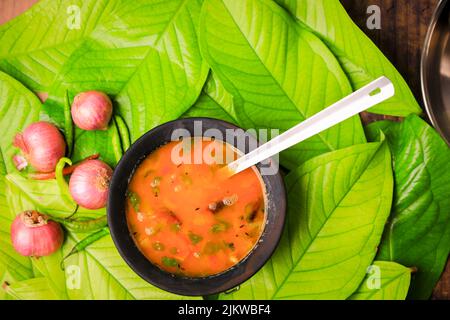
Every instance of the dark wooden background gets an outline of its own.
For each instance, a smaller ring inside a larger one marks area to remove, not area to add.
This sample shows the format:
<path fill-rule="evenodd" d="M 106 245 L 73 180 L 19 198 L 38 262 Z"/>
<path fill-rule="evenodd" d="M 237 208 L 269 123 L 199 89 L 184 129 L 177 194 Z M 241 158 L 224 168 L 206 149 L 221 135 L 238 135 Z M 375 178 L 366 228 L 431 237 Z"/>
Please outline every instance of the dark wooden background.
<path fill-rule="evenodd" d="M 404 77 L 410 86 L 417 100 L 423 105 L 420 80 L 420 67 L 421 51 L 432 15 L 440 0 L 341 0 L 350 15 L 363 31 L 370 37 L 397 68 Z M 433 298 L 450 300 L 450 261 L 447 266 L 446 271 L 434 292 Z M 367 9 L 369 5 L 378 5 L 381 10 L 381 30 L 369 30 L 366 25 L 368 16 Z"/>
<path fill-rule="evenodd" d="M 378 46 L 393 63 L 408 82 L 419 102 L 422 103 L 420 84 L 420 59 L 422 46 L 432 14 L 439 0 L 341 0 L 351 17 L 360 27 Z M 30 7 L 36 0 L 0 0 L 0 24 L 2 24 Z M 450 262 L 445 273 L 433 294 L 434 299 L 445 299 L 450 300 Z M 368 16 L 367 9 L 371 5 L 378 5 L 381 10 L 381 30 L 369 30 L 366 25 Z"/>
<path fill-rule="evenodd" d="M 378 46 L 397 68 L 407 81 L 415 95 L 418 101 L 422 103 L 422 99 L 420 83 L 420 63 L 421 51 L 431 17 L 435 8 L 440 0 L 341 0 L 350 15 L 358 25 Z M 369 30 L 366 25 L 367 19 L 369 15 L 366 12 L 369 5 L 378 5 L 381 10 L 381 30 Z"/>

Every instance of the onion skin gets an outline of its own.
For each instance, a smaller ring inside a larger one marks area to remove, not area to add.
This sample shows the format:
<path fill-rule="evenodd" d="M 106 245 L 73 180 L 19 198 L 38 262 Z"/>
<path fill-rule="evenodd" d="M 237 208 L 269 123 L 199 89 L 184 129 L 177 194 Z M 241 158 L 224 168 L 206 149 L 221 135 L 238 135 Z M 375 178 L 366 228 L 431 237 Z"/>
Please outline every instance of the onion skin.
<path fill-rule="evenodd" d="M 102 208 L 106 206 L 110 181 L 113 171 L 107 164 L 99 160 L 88 160 L 78 166 L 74 171 L 69 182 L 69 190 L 72 197 L 76 203 L 85 208 L 94 210 Z"/>
<path fill-rule="evenodd" d="M 86 91 L 88 92 L 79 93 L 74 99 L 71 109 L 72 118 L 75 124 L 81 129 L 89 131 L 94 130 L 107 130 L 113 111 L 112 103 L 109 97 L 105 93 L 97 91 Z"/>
<path fill-rule="evenodd" d="M 60 131 L 53 124 L 43 121 L 39 121 L 28 126 L 22 133 L 18 133 L 15 137 L 13 143 L 14 146 L 19 148 L 29 164 L 39 172 L 45 172 L 43 173 L 54 171 L 57 164 L 60 158 L 64 157 L 66 148 L 66 144 Z"/>
<path fill-rule="evenodd" d="M 28 165 L 28 163 L 26 159 L 23 156 L 19 155 L 15 155 L 13 158 L 13 160 L 14 164 L 17 169 L 17 170 L 21 171 L 25 169 Z"/>
<path fill-rule="evenodd" d="M 55 252 L 61 247 L 64 238 L 62 229 L 58 223 L 50 220 L 49 221 L 47 216 L 41 214 L 35 211 L 25 211 L 16 217 L 11 226 L 11 239 L 14 249 L 23 256 L 41 257 L 50 255 Z"/>

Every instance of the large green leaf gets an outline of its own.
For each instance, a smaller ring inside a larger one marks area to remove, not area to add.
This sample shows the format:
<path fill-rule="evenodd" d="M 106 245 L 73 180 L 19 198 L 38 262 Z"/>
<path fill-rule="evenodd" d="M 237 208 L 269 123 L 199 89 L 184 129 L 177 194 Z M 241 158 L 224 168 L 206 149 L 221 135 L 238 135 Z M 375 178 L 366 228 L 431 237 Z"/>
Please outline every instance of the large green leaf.
<path fill-rule="evenodd" d="M 409 297 L 413 298 L 428 299 L 433 289 L 445 267 L 450 250 L 450 149 L 435 130 L 417 116 L 410 116 L 403 123 L 385 122 L 378 122 L 370 125 L 369 132 L 382 129 L 385 133 L 393 154 L 395 178 L 395 190 L 392 216 L 388 223 L 377 259 L 395 261 L 404 265 L 417 268 L 418 272 L 413 275 L 411 290 Z"/>
<path fill-rule="evenodd" d="M 223 110 L 232 118 L 237 121 L 238 117 L 237 117 L 234 105 L 234 99 L 232 95 L 226 90 L 218 78 L 211 69 L 211 71 L 203 91 L 206 94 L 219 105 L 220 105 Z"/>
<path fill-rule="evenodd" d="M 15 298 L 9 294 L 8 293 L 5 287 L 5 285 L 18 281 L 16 279 L 10 271 L 4 266 L 0 265 L 0 270 L 1 268 L 0 275 L 1 275 L 0 282 L 0 300 L 13 300 L 17 299 Z"/>
<path fill-rule="evenodd" d="M 33 276 L 33 272 L 29 258 L 22 257 L 15 252 L 11 244 L 10 235 L 10 226 L 12 221 L 17 213 L 9 208 L 6 200 L 10 197 L 6 185 L 5 176 L 7 172 L 15 170 L 12 158 L 17 151 L 12 145 L 14 135 L 28 124 L 37 118 L 39 113 L 40 103 L 38 99 L 21 84 L 4 73 L 0 72 L 0 126 L 2 129 L 2 133 L 0 137 L 0 279 L 3 279 L 8 269 L 14 278 L 20 280 L 26 279 Z"/>
<path fill-rule="evenodd" d="M 10 207 L 18 213 L 25 210 L 30 210 L 34 209 L 38 211 L 58 218 L 62 218 L 70 216 L 74 213 L 77 208 L 76 202 L 67 203 L 62 200 L 58 185 L 55 179 L 49 180 L 37 180 L 27 179 L 18 173 L 13 173 L 6 176 L 5 178 L 12 193 L 19 192 L 23 192 L 23 196 L 19 197 L 9 197 L 8 200 Z"/>
<path fill-rule="evenodd" d="M 351 87 L 339 64 L 328 49 L 315 35 L 300 27 L 286 12 L 270 0 L 250 0 L 244 1 L 222 0 L 205 0 L 200 23 L 200 46 L 203 54 L 223 86 L 234 97 L 234 109 L 238 122 L 246 128 L 272 128 L 285 130 L 316 113 L 351 92 Z M 365 141 L 359 118 L 355 117 L 293 148 L 283 155 L 283 164 L 291 169 L 313 156 Z"/>
<path fill-rule="evenodd" d="M 0 29 L 0 39 L 2 46 L 0 53 L 0 67 L 24 82 L 32 88 L 49 90 L 54 101 L 63 106 L 66 88 L 72 95 L 81 91 L 98 89 L 116 97 L 116 110 L 125 120 L 130 129 L 133 141 L 152 127 L 165 121 L 174 119 L 182 115 L 197 99 L 208 74 L 208 66 L 202 61 L 197 42 L 197 28 L 202 0 L 136 1 L 114 0 L 63 1 L 48 0 L 41 3 L 20 17 L 12 21 Z M 80 8 L 81 28 L 72 30 L 67 27 L 68 15 L 66 11 L 71 5 L 76 5 Z"/>
<path fill-rule="evenodd" d="M 7 197 L 11 196 L 7 191 L 4 177 L 6 173 L 3 161 L 0 158 L 0 280 L 5 281 L 9 281 L 9 278 L 5 275 L 9 272 L 14 279 L 22 280 L 30 278 L 34 275 L 30 261 L 28 258 L 20 256 L 12 247 L 10 236 L 10 227 L 16 213 L 11 210 L 10 209 L 7 203 Z M 2 295 L 0 292 L 0 299 Z"/>
<path fill-rule="evenodd" d="M 354 300 L 404 300 L 407 295 L 411 278 L 411 269 L 408 268 L 396 263 L 381 261 L 375 261 L 368 269 L 368 274 L 358 289 L 349 299 Z"/>
<path fill-rule="evenodd" d="M 77 206 L 74 201 L 69 202 L 63 200 L 60 189 L 55 179 L 47 180 L 36 180 L 27 178 L 18 173 L 13 173 L 5 176 L 10 194 L 21 193 L 21 196 L 8 196 L 7 202 L 12 210 L 17 213 L 26 210 L 34 209 L 47 214 L 56 218 L 63 218 L 71 216 L 76 212 L 77 216 L 85 218 L 94 217 L 100 214 L 106 214 L 106 209 L 94 210 L 90 210 Z"/>
<path fill-rule="evenodd" d="M 0 126 L 2 130 L 0 138 L 0 151 L 5 165 L 8 172 L 15 170 L 12 160 L 13 155 L 17 153 L 18 149 L 13 147 L 12 143 L 14 136 L 32 122 L 37 120 L 39 115 L 41 103 L 37 97 L 20 83 L 3 72 L 0 72 Z"/>
<path fill-rule="evenodd" d="M 358 89 L 381 76 L 387 76 L 394 84 L 396 93 L 394 97 L 370 109 L 370 112 L 398 116 L 406 116 L 412 113 L 420 114 L 422 111 L 407 84 L 400 74 L 391 63 L 376 46 L 357 26 L 348 15 L 339 0 L 274 0 L 299 19 L 301 25 L 309 28 L 324 41 L 339 61 L 350 80 L 354 89 Z"/>
<path fill-rule="evenodd" d="M 355 291 L 365 276 L 366 269 L 373 260 L 391 207 L 393 182 L 390 153 L 387 144 L 383 142 L 355 146 L 323 155 L 312 159 L 288 175 L 286 179 L 288 195 L 288 214 L 281 242 L 273 257 L 255 276 L 241 286 L 237 292 L 229 295 L 223 294 L 220 298 L 257 299 L 345 299 Z"/>
<path fill-rule="evenodd" d="M 55 300 L 59 299 L 59 298 L 52 289 L 47 278 L 41 277 L 37 277 L 39 278 L 34 278 L 16 282 L 9 284 L 6 288 L 6 292 L 10 295 L 16 299 L 25 300 Z"/>
<path fill-rule="evenodd" d="M 65 62 L 77 47 L 100 26 L 111 17 L 117 5 L 117 1 L 102 0 L 98 1 L 71 0 L 67 1 L 59 0 L 45 0 L 39 2 L 23 14 L 0 27 L 0 65 L 0 69 L 10 74 L 31 88 L 38 90 L 47 90 Z M 70 28 L 72 22 L 76 22 L 72 18 L 79 8 L 80 20 L 79 28 Z"/>
<path fill-rule="evenodd" d="M 32 209 L 38 209 L 38 211 L 58 217 L 63 217 L 72 214 L 74 207 L 69 204 L 64 204 L 55 180 L 41 181 L 28 180 L 15 173 L 6 176 L 7 192 L 9 207 L 15 212 L 20 212 Z M 16 277 L 9 281 L 13 286 L 11 295 L 18 299 L 67 299 L 66 281 L 64 272 L 61 268 L 61 262 L 64 255 L 63 250 L 67 254 L 73 245 L 66 241 L 62 249 L 50 256 L 35 258 L 31 258 L 32 267 L 34 275 L 40 278 L 46 278 L 39 281 L 26 282 L 16 285 L 16 282 L 21 279 Z M 80 212 L 79 215 L 85 217 L 92 216 L 96 216 L 102 211 L 93 213 L 91 210 L 88 214 Z M 54 211 L 55 204 L 51 200 L 60 202 L 58 210 Z M 20 287 L 20 294 L 13 288 Z M 44 197 L 42 194 L 43 190 L 47 191 Z M 46 202 L 41 200 L 46 198 Z M 32 295 L 35 290 L 36 294 Z"/>
<path fill-rule="evenodd" d="M 67 88 L 72 94 L 82 91 L 96 89 L 102 90 L 115 97 L 117 113 L 121 115 L 129 127 L 132 140 L 135 140 L 151 128 L 161 123 L 178 118 L 195 102 L 199 95 L 208 74 L 208 67 L 201 57 L 197 42 L 197 28 L 202 0 L 172 0 L 170 1 L 139 1 L 139 3 L 127 1 L 113 1 L 116 5 L 113 14 L 73 52 L 60 71 L 51 90 L 54 100 L 59 101 Z"/>
<path fill-rule="evenodd" d="M 76 128 L 75 131 L 74 148 L 72 156 L 72 160 L 74 163 L 82 160 L 94 154 L 99 154 L 101 159 L 113 168 L 117 164 L 123 154 L 123 152 L 117 127 L 114 121 L 112 121 L 106 131 L 86 131 Z"/>
<path fill-rule="evenodd" d="M 225 89 L 216 76 L 211 71 L 210 74 L 199 98 L 196 102 L 182 117 L 208 117 L 222 120 L 236 124 L 237 120 L 235 115 L 233 97 Z"/>
<path fill-rule="evenodd" d="M 161 290 L 147 283 L 131 270 L 120 256 L 110 236 L 105 237 L 90 246 L 84 251 L 71 257 L 64 264 L 66 272 L 60 271 L 60 263 L 62 259 L 76 243 L 88 235 L 68 233 L 63 248 L 58 252 L 48 257 L 42 257 L 37 260 L 33 259 L 33 266 L 46 281 L 37 281 L 25 282 L 26 286 L 21 287 L 22 296 L 18 298 L 26 298 L 33 297 L 33 289 L 39 294 L 44 287 L 52 291 L 52 298 L 65 299 L 175 299 L 185 298 Z M 49 204 L 49 209 L 42 208 L 38 195 L 45 192 L 50 199 L 61 199 L 61 194 L 58 189 L 47 185 L 37 184 L 33 181 L 24 179 L 20 184 L 13 183 L 18 177 L 11 178 L 9 174 L 7 181 L 8 185 L 15 191 L 9 195 L 10 207 L 19 212 L 34 207 L 40 207 L 43 213 L 50 213 L 46 211 L 54 208 L 54 204 Z M 103 215 L 105 210 L 86 212 L 82 209 L 77 216 L 87 216 L 87 212 L 91 217 Z M 43 296 L 37 295 L 33 298 L 50 298 L 50 296 Z M 26 180 L 34 187 L 27 186 Z M 29 195 L 30 189 L 33 194 Z"/>
<path fill-rule="evenodd" d="M 112 241 L 111 237 L 108 236 L 101 239 L 90 246 L 82 253 L 68 259 L 64 266 L 78 266 L 81 274 L 81 286 L 79 290 L 69 290 L 69 295 L 71 299 L 173 299 L 192 299 L 189 297 L 178 296 L 152 286 L 142 279 L 132 271 L 120 256 Z M 73 239 L 80 240 L 80 236 L 75 235 Z"/>
<path fill-rule="evenodd" d="M 65 272 L 61 267 L 61 262 L 64 257 L 70 250 L 70 246 L 73 245 L 70 241 L 66 241 L 63 246 L 63 248 L 59 250 L 55 253 L 49 256 L 36 258 L 32 258 L 33 265 L 46 280 L 48 285 L 53 293 L 57 298 L 61 300 L 65 300 L 69 298 L 67 287 L 66 285 L 67 283 Z"/>
<path fill-rule="evenodd" d="M 235 121 L 216 101 L 210 96 L 206 93 L 202 93 L 199 98 L 196 102 L 182 117 L 186 118 L 199 117 L 204 117 L 217 119 L 226 121 L 231 123 L 235 123 Z"/>
<path fill-rule="evenodd" d="M 129 268 L 118 254 L 109 236 L 101 249 L 89 255 L 88 251 L 81 254 L 83 264 L 80 265 L 80 273 L 85 281 L 81 281 L 80 289 L 70 290 L 66 287 L 66 276 L 60 269 L 60 262 L 63 256 L 61 251 L 49 257 L 43 257 L 37 260 L 33 259 L 33 268 L 28 258 L 18 256 L 11 247 L 9 237 L 10 220 L 14 217 L 6 205 L 7 201 L 13 213 L 31 209 L 37 209 L 42 212 L 54 216 L 62 217 L 71 215 L 76 207 L 74 203 L 68 204 L 61 200 L 61 193 L 55 180 L 40 181 L 27 179 L 18 173 L 7 174 L 2 162 L 0 191 L 2 211 L 0 217 L 2 221 L 0 238 L 2 242 L 0 254 L 0 270 L 3 278 L 6 271 L 14 272 L 16 281 L 12 282 L 7 292 L 11 296 L 23 299 L 43 299 L 90 298 L 94 299 L 143 298 L 180 298 L 150 286 L 133 272 Z M 3 96 L 14 99 L 4 100 L 2 112 L 9 117 L 13 118 L 8 107 L 16 103 L 23 109 L 21 114 L 36 118 L 40 110 L 26 110 L 31 107 L 25 98 L 33 102 L 32 94 L 12 79 L 11 84 L 17 86 L 17 90 L 13 92 L 7 92 L 8 87 L 2 84 Z M 69 235 L 63 250 L 67 253 L 70 249 L 84 235 Z M 12 131 L 5 130 L 2 142 L 7 154 L 13 154 L 7 141 L 12 141 Z M 85 217 L 104 214 L 104 210 L 94 212 L 80 208 L 76 215 Z M 43 277 L 25 281 L 19 281 L 33 277 L 36 272 Z M 21 128 L 29 119 L 25 117 L 16 127 Z M 21 119 L 20 116 L 13 119 Z M 5 181 L 8 187 L 6 191 Z"/>
<path fill-rule="evenodd" d="M 70 234 L 62 250 L 50 256 L 32 260 L 35 266 L 47 280 L 48 285 L 55 296 L 59 299 L 78 299 L 112 300 L 127 299 L 182 299 L 186 297 L 177 296 L 151 286 L 135 274 L 123 261 L 119 255 L 110 237 L 106 237 L 89 246 L 86 250 L 64 261 L 64 271 L 59 267 L 63 258 L 75 244 L 86 236 L 82 234 Z"/>

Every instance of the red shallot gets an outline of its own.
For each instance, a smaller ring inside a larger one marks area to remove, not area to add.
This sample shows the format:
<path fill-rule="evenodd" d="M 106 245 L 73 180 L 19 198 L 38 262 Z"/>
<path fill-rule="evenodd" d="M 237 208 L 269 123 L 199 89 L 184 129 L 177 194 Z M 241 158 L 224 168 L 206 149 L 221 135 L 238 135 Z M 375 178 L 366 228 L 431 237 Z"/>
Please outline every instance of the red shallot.
<path fill-rule="evenodd" d="M 90 160 L 82 163 L 77 167 L 75 169 L 69 181 L 69 190 L 72 197 L 76 203 L 85 208 L 90 209 L 99 209 L 105 207 L 106 205 L 108 194 L 110 181 L 113 171 L 107 164 L 99 160 Z"/>
<path fill-rule="evenodd" d="M 113 110 L 112 103 L 108 96 L 102 92 L 96 91 L 88 91 L 77 94 L 74 99 L 71 109 L 72 118 L 74 122 L 80 129 L 87 130 L 105 130 L 108 128 L 108 124 L 111 118 Z"/>
<path fill-rule="evenodd" d="M 55 170 L 56 165 L 60 158 L 64 156 L 66 148 L 66 144 L 62 135 L 58 128 L 52 124 L 44 121 L 39 121 L 30 125 L 21 133 L 16 134 L 13 144 L 14 146 L 19 148 L 27 162 L 39 172 L 50 172 Z M 20 170 L 24 169 L 24 161 L 17 156 L 13 159 L 19 171 Z"/>
<path fill-rule="evenodd" d="M 11 238 L 14 249 L 23 256 L 41 257 L 50 255 L 56 251 L 61 247 L 64 238 L 62 229 L 57 222 L 49 220 L 48 217 L 35 211 L 25 211 L 18 215 L 13 222 L 11 226 Z"/>

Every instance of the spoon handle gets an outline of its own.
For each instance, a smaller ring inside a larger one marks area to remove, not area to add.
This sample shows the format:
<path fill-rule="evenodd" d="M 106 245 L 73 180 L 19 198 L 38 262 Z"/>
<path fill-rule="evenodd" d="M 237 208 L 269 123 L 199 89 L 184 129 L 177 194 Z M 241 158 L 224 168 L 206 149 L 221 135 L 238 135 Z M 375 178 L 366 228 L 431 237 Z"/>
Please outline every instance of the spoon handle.
<path fill-rule="evenodd" d="M 311 117 L 257 148 L 251 152 L 232 162 L 227 167 L 232 174 L 238 173 L 284 150 L 334 126 L 339 123 L 348 119 L 388 99 L 394 95 L 395 91 L 394 87 L 391 81 L 385 77 L 381 77 Z"/>

